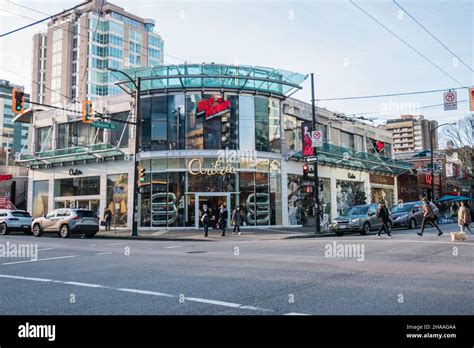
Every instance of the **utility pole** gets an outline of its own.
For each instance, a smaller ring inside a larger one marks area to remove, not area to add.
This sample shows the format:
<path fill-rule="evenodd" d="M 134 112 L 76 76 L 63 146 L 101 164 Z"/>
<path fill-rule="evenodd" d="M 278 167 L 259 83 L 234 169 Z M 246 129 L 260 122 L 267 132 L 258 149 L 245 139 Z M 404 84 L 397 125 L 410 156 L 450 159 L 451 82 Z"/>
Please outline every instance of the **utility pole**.
<path fill-rule="evenodd" d="M 134 159 L 133 184 L 133 218 L 131 236 L 138 236 L 138 175 L 139 177 L 138 168 L 138 163 L 137 156 L 139 152 L 139 131 L 141 123 L 140 106 L 141 80 L 138 76 L 136 81 L 135 100 L 135 116 L 136 120 L 135 129 L 135 151 Z"/>
<path fill-rule="evenodd" d="M 314 208 L 315 216 L 315 220 L 316 224 L 315 231 L 316 234 L 320 234 L 321 232 L 320 210 L 319 191 L 319 186 L 318 165 L 318 161 L 313 163 L 314 169 L 314 200 L 315 204 Z M 315 131 L 316 129 L 316 111 L 315 102 L 314 79 L 314 73 L 311 73 L 311 84 L 312 106 L 312 130 Z M 313 154 L 317 159 L 317 150 L 316 146 L 313 146 Z"/>

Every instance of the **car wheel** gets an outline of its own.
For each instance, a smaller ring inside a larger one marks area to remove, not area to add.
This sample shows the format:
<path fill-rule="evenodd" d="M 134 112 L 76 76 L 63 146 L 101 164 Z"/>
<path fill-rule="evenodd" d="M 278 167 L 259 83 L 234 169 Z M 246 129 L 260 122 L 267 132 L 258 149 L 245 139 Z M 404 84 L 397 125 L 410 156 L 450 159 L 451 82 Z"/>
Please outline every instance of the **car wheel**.
<path fill-rule="evenodd" d="M 85 236 L 86 238 L 90 239 L 94 237 L 96 233 L 86 233 Z"/>
<path fill-rule="evenodd" d="M 361 232 L 361 235 L 369 235 L 371 231 L 371 227 L 369 223 L 367 221 L 365 224 L 364 222 L 363 228 Z"/>
<path fill-rule="evenodd" d="M 411 218 L 409 222 L 409 229 L 415 229 L 416 227 L 416 220 L 413 218 Z"/>
<path fill-rule="evenodd" d="M 9 233 L 7 225 L 4 222 L 0 224 L 0 235 L 7 235 Z"/>
<path fill-rule="evenodd" d="M 39 224 L 35 224 L 33 227 L 33 235 L 36 237 L 40 237 L 42 234 L 42 232 Z"/>
<path fill-rule="evenodd" d="M 68 226 L 69 225 L 62 225 L 60 228 L 60 237 L 63 238 L 68 238 L 70 235 L 70 230 Z"/>

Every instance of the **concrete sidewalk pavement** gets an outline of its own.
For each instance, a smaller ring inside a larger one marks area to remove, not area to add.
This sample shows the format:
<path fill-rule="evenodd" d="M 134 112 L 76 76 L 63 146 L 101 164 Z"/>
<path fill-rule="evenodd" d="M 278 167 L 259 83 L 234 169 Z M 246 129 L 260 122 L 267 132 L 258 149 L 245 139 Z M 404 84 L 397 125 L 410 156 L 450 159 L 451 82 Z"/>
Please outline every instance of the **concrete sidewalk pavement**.
<path fill-rule="evenodd" d="M 319 234 L 315 234 L 314 227 L 297 227 L 291 228 L 279 227 L 271 228 L 257 228 L 241 229 L 242 235 L 232 235 L 232 229 L 226 230 L 226 237 L 221 237 L 221 231 L 216 229 L 209 229 L 209 237 L 204 237 L 202 228 L 198 230 L 192 229 L 162 229 L 155 231 L 141 231 L 138 236 L 131 237 L 131 230 L 106 231 L 102 229 L 98 232 L 95 238 L 114 239 L 156 240 L 173 241 L 211 241 L 220 240 L 223 238 L 234 238 L 242 240 L 276 240 L 306 238 L 334 237 L 335 233 L 327 232 Z M 457 224 L 445 224 L 439 226 L 445 234 L 459 231 Z M 395 237 L 397 234 L 408 235 L 415 234 L 419 229 L 412 230 L 402 229 L 394 229 L 392 232 Z M 426 230 L 427 235 L 432 234 L 431 227 Z M 346 234 L 349 236 L 359 234 Z"/>

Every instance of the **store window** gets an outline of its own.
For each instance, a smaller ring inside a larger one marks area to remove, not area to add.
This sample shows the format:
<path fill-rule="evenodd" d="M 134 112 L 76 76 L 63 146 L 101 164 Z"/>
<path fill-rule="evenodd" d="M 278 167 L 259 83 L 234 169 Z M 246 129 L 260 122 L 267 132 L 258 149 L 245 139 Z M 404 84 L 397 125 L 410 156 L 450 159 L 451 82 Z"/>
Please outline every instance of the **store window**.
<path fill-rule="evenodd" d="M 49 182 L 46 180 L 42 181 L 33 181 L 33 189 L 32 212 L 32 217 L 35 218 L 42 216 L 48 212 L 49 187 Z"/>
<path fill-rule="evenodd" d="M 73 196 L 94 195 L 100 195 L 100 176 L 94 176 L 92 177 L 82 177 L 76 178 L 56 179 L 54 186 L 55 197 Z"/>
<path fill-rule="evenodd" d="M 107 175 L 107 198 L 105 210 L 109 209 L 112 213 L 112 217 L 111 224 L 114 227 L 126 227 L 128 218 L 128 173 L 120 174 Z"/>
<path fill-rule="evenodd" d="M 357 205 L 362 205 L 367 203 L 367 198 L 365 193 L 364 188 L 363 182 L 337 180 L 336 183 L 337 193 L 336 191 L 337 205 L 337 210 L 338 216 L 347 214 L 351 207 Z"/>

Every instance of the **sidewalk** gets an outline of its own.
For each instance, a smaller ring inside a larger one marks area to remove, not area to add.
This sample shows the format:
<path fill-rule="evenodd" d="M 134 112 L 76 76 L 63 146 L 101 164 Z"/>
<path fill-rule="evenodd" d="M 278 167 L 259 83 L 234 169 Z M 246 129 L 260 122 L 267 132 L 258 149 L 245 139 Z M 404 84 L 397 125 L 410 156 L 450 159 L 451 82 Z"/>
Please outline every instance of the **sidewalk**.
<path fill-rule="evenodd" d="M 94 238 L 109 239 L 122 239 L 145 240 L 168 241 L 207 241 L 222 240 L 222 238 L 244 240 L 279 240 L 290 239 L 311 238 L 334 237 L 334 233 L 328 232 L 320 234 L 315 234 L 314 226 L 312 227 L 286 228 L 267 228 L 241 229 L 243 235 L 232 235 L 232 229 L 226 230 L 226 237 L 221 237 L 221 231 L 216 229 L 209 229 L 209 237 L 204 237 L 203 233 L 203 229 L 198 230 L 190 229 L 176 229 L 139 232 L 139 236 L 130 236 L 131 230 L 105 231 L 101 229 Z M 443 224 L 439 227 L 447 234 L 451 232 L 460 230 L 457 224 Z M 391 232 L 395 235 L 399 234 L 404 235 L 415 234 L 419 229 L 412 230 L 402 229 L 395 229 Z M 432 233 L 431 228 L 427 229 L 428 234 Z M 347 236 L 358 235 L 357 233 L 354 234 L 347 234 Z"/>

